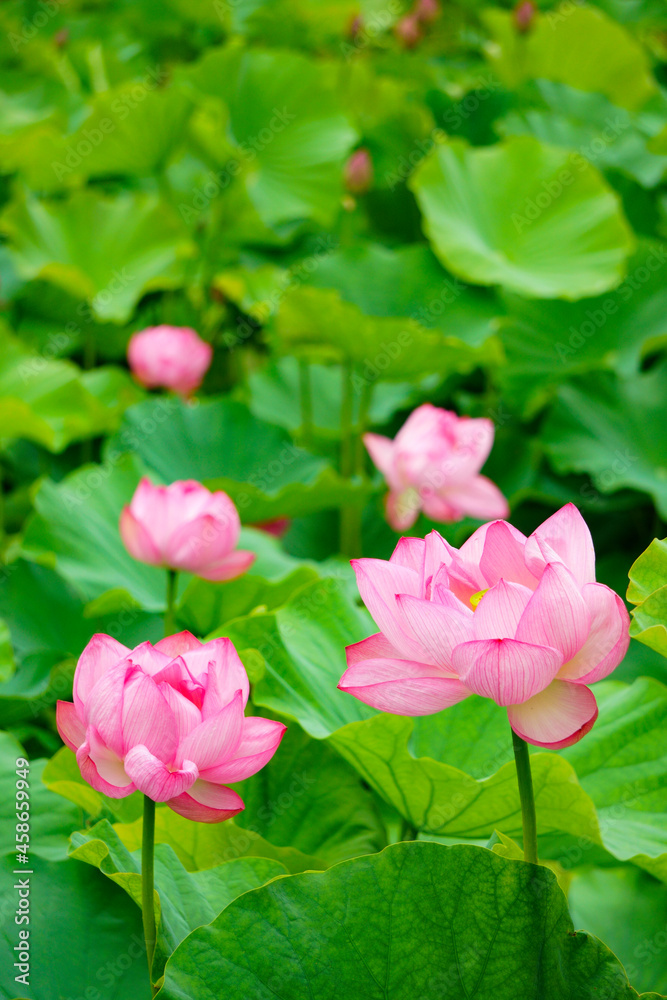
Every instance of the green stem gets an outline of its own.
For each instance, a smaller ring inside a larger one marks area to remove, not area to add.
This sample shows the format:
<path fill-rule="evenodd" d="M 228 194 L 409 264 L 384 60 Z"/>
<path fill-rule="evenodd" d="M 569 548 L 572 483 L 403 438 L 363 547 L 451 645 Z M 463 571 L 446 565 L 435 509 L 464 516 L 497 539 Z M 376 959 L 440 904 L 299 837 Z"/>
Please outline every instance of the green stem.
<path fill-rule="evenodd" d="M 4 563 L 4 548 L 6 539 L 5 518 L 4 482 L 4 471 L 1 463 L 0 466 L 0 564 Z"/>
<path fill-rule="evenodd" d="M 528 862 L 538 864 L 537 839 L 537 824 L 529 753 L 527 743 L 512 730 L 513 744 L 522 814 L 524 849 L 524 859 Z"/>
<path fill-rule="evenodd" d="M 142 916 L 148 966 L 152 995 L 156 996 L 157 990 L 152 981 L 152 971 L 156 942 L 156 929 L 154 903 L 154 842 L 155 820 L 155 802 L 144 795 L 144 806 L 142 840 Z"/>
<path fill-rule="evenodd" d="M 85 334 L 83 349 L 83 366 L 84 370 L 89 371 L 95 367 L 97 358 L 97 347 L 95 335 L 92 330 L 88 329 Z"/>
<path fill-rule="evenodd" d="M 167 589 L 166 608 L 164 620 L 165 633 L 166 637 L 175 633 L 175 619 L 174 608 L 176 595 L 178 574 L 176 570 L 167 569 Z"/>
<path fill-rule="evenodd" d="M 401 823 L 400 840 L 403 842 L 416 840 L 418 835 L 418 829 L 407 819 L 403 818 Z"/>
<path fill-rule="evenodd" d="M 308 446 L 312 444 L 313 428 L 313 418 L 312 393 L 310 371 L 310 367 L 307 361 L 301 359 L 299 362 L 299 381 L 301 416 L 301 436 L 304 444 Z"/>
<path fill-rule="evenodd" d="M 374 386 L 373 382 L 366 381 L 362 390 L 359 405 L 359 410 L 357 422 L 357 431 L 355 465 L 355 472 L 362 477 L 365 473 L 366 453 L 362 438 L 368 423 L 368 416 L 371 403 Z"/>
<path fill-rule="evenodd" d="M 341 475 L 345 478 L 349 478 L 352 473 L 353 435 L 353 409 L 354 395 L 352 377 L 352 365 L 346 362 L 341 369 L 342 386 L 341 409 L 341 436 L 340 469 Z"/>
<path fill-rule="evenodd" d="M 83 351 L 83 369 L 88 372 L 95 367 L 97 358 L 97 346 L 95 336 L 91 329 L 87 329 L 84 336 Z M 81 444 L 81 458 L 82 464 L 88 464 L 92 462 L 93 458 L 93 439 L 89 437 L 84 439 Z"/>
<path fill-rule="evenodd" d="M 346 363 L 342 368 L 341 435 L 340 472 L 345 479 L 350 480 L 354 471 L 356 440 L 353 424 L 353 409 L 354 399 L 353 370 L 351 363 Z M 361 508 L 354 504 L 344 504 L 340 511 L 340 551 L 352 559 L 361 555 Z"/>

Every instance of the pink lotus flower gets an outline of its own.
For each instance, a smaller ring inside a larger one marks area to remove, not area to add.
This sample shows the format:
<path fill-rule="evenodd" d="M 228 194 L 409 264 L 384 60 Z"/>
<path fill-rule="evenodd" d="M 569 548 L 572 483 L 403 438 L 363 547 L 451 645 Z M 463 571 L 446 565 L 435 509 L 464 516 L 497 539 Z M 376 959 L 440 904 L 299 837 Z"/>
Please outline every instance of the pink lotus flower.
<path fill-rule="evenodd" d="M 363 440 L 374 463 L 385 476 L 390 490 L 386 504 L 388 522 L 397 531 L 405 530 L 415 523 L 421 509 L 432 520 L 444 522 L 458 521 L 467 516 L 478 518 L 505 518 L 509 511 L 507 502 L 493 482 L 478 474 L 490 452 L 494 437 L 494 427 L 490 419 L 459 417 L 453 412 L 426 403 L 412 412 L 394 440 L 372 433 L 365 434 Z"/>
<path fill-rule="evenodd" d="M 177 481 L 168 486 L 156 486 L 144 477 L 140 482 L 130 503 L 124 507 L 120 519 L 120 532 L 127 550 L 135 559 L 149 564 L 192 573 L 212 581 L 222 581 L 234 578 L 245 572 L 256 558 L 253 552 L 236 549 L 240 533 L 240 519 L 233 501 L 222 491 L 212 493 L 196 480 Z"/>
<path fill-rule="evenodd" d="M 148 641 L 131 650 L 108 635 L 95 634 L 80 656 L 74 676 L 73 702 L 57 701 L 57 728 L 65 744 L 74 751 L 83 778 L 98 791 L 113 798 L 122 798 L 138 790 L 156 802 L 163 802 L 182 816 L 201 822 L 220 822 L 243 810 L 243 799 L 224 784 L 240 781 L 256 773 L 272 758 L 286 729 L 281 723 L 261 718 L 243 716 L 249 693 L 248 677 L 230 639 L 216 639 L 204 644 L 186 631 L 160 640 L 154 647 Z"/>
<path fill-rule="evenodd" d="M 129 365 L 136 379 L 147 388 L 165 388 L 186 397 L 192 394 L 200 385 L 212 361 L 213 350 L 210 344 L 205 341 L 192 328 L 161 325 L 135 333 L 130 340 L 127 353 Z"/>
<path fill-rule="evenodd" d="M 353 562 L 361 595 L 381 632 L 347 648 L 348 667 L 338 687 L 379 710 L 413 716 L 433 714 L 475 693 L 507 707 L 511 727 L 530 744 L 555 749 L 574 744 L 591 729 L 597 716 L 597 703 L 588 685 L 605 677 L 622 661 L 629 643 L 629 616 L 621 599 L 606 586 L 595 582 L 595 557 L 590 533 L 575 505 L 567 504 L 527 537 L 503 520 L 482 525 L 458 551 L 433 530 L 425 539 L 401 538 L 390 560 L 362 559 Z"/>

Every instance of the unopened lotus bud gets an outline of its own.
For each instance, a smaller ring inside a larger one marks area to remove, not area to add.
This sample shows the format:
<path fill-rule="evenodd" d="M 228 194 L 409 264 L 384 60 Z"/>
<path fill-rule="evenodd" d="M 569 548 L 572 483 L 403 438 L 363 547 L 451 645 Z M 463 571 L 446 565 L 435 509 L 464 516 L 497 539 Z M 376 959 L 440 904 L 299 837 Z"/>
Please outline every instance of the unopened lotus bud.
<path fill-rule="evenodd" d="M 349 23 L 348 32 L 348 37 L 354 41 L 361 32 L 363 28 L 363 18 L 359 15 L 355 15 Z"/>
<path fill-rule="evenodd" d="M 395 26 L 394 31 L 396 36 L 403 47 L 407 49 L 412 49 L 422 40 L 422 30 L 417 16 L 413 14 L 409 14 L 399 20 Z"/>
<path fill-rule="evenodd" d="M 371 187 L 373 182 L 373 163 L 368 149 L 362 148 L 355 151 L 347 161 L 344 171 L 344 180 L 347 190 L 352 193 L 358 195 L 366 193 Z"/>
<path fill-rule="evenodd" d="M 441 8 L 439 0 L 418 0 L 414 10 L 414 14 L 419 22 L 423 24 L 430 24 L 437 20 L 441 12 Z"/>
<path fill-rule="evenodd" d="M 537 8 L 533 0 L 520 0 L 513 12 L 513 20 L 516 31 L 522 34 L 527 33 L 532 27 L 535 16 L 537 12 Z"/>

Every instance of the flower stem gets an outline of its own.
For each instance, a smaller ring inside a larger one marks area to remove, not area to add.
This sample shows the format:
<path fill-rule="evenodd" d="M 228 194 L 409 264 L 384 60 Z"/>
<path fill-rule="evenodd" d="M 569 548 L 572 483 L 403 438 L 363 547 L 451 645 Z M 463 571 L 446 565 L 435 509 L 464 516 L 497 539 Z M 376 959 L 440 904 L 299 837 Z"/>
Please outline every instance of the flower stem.
<path fill-rule="evenodd" d="M 311 376 L 309 363 L 303 359 L 299 359 L 299 381 L 301 416 L 301 426 L 300 430 L 303 444 L 308 447 L 312 445 L 313 429 L 313 411 L 311 381 Z"/>
<path fill-rule="evenodd" d="M 174 608 L 177 586 L 178 572 L 169 568 L 167 571 L 167 587 L 166 610 L 164 619 L 165 631 L 166 636 L 174 634 L 175 630 Z"/>
<path fill-rule="evenodd" d="M 404 818 L 401 823 L 400 836 L 400 841 L 404 842 L 407 841 L 416 841 L 418 834 L 418 829 L 408 820 Z"/>
<path fill-rule="evenodd" d="M 340 470 L 342 476 L 347 479 L 352 475 L 353 451 L 353 443 L 354 439 L 353 424 L 354 389 L 352 379 L 353 372 L 351 364 L 347 363 L 341 367 L 342 390 L 341 405 L 341 437 Z"/>
<path fill-rule="evenodd" d="M 6 539 L 5 518 L 4 480 L 3 469 L 1 462 L 0 465 L 0 564 L 4 564 L 4 548 Z"/>
<path fill-rule="evenodd" d="M 341 437 L 340 468 L 341 475 L 349 481 L 354 474 L 354 467 L 356 447 L 355 429 L 353 423 L 354 397 L 353 370 L 351 363 L 347 363 L 342 366 Z M 340 552 L 352 559 L 361 555 L 361 508 L 356 504 L 347 502 L 342 505 L 340 511 Z"/>
<path fill-rule="evenodd" d="M 537 841 L 537 824 L 528 744 L 512 730 L 513 744 L 522 814 L 524 850 L 524 859 L 528 862 L 538 864 Z"/>
<path fill-rule="evenodd" d="M 365 474 L 366 452 L 363 442 L 363 436 L 365 432 L 368 421 L 368 417 L 374 388 L 374 383 L 366 381 L 361 391 L 357 424 L 356 454 L 355 461 L 355 470 L 356 474 L 363 477 Z"/>
<path fill-rule="evenodd" d="M 155 819 L 155 802 L 144 795 L 143 833 L 142 838 L 142 916 L 150 983 L 153 997 L 157 992 L 152 980 L 152 969 L 156 943 L 156 929 L 154 903 L 154 841 Z"/>

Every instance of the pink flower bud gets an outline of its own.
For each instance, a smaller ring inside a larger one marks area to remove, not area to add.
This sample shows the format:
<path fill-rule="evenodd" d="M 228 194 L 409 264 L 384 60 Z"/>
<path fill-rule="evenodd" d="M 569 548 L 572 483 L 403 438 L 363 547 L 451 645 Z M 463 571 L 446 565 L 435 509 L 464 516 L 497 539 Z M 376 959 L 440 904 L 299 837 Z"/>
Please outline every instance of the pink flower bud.
<path fill-rule="evenodd" d="M 348 29 L 348 37 L 354 41 L 362 30 L 364 25 L 362 16 L 358 13 L 350 21 Z"/>
<path fill-rule="evenodd" d="M 418 0 L 414 10 L 414 13 L 419 22 L 423 24 L 430 24 L 437 20 L 441 12 L 441 8 L 439 0 Z"/>
<path fill-rule="evenodd" d="M 408 14 L 399 20 L 395 26 L 394 31 L 397 38 L 404 48 L 411 49 L 415 47 L 421 40 L 423 36 L 419 20 L 415 14 Z"/>
<path fill-rule="evenodd" d="M 380 632 L 347 648 L 348 667 L 338 687 L 379 710 L 409 716 L 432 715 L 474 693 L 506 707 L 511 728 L 527 742 L 554 750 L 576 743 L 592 728 L 598 713 L 595 696 L 588 685 L 608 676 L 625 656 L 629 642 L 629 617 L 623 601 L 606 586 L 595 582 L 595 554 L 589 530 L 576 507 L 569 503 L 540 525 L 528 538 L 504 520 L 484 524 L 457 550 L 433 530 L 425 539 L 402 537 L 389 561 L 362 559 L 353 561 L 360 593 Z"/>
<path fill-rule="evenodd" d="M 344 180 L 347 190 L 354 194 L 364 194 L 371 188 L 373 181 L 373 164 L 370 154 L 366 148 L 360 148 L 352 154 L 345 165 L 344 174 Z"/>
<path fill-rule="evenodd" d="M 537 12 L 537 8 L 533 0 L 520 0 L 513 10 L 513 21 L 516 31 L 522 34 L 526 33 L 531 29 L 535 16 Z"/>
<path fill-rule="evenodd" d="M 364 436 L 364 443 L 375 465 L 384 474 L 390 490 L 387 502 L 387 518 L 396 531 L 406 530 L 415 522 L 421 510 L 432 520 L 443 522 L 455 522 L 467 516 L 482 518 L 505 517 L 508 513 L 507 502 L 496 486 L 479 472 L 488 457 L 494 438 L 494 428 L 491 420 L 460 417 L 452 412 L 425 403 L 412 413 L 393 441 L 380 435 L 369 433 Z"/>
<path fill-rule="evenodd" d="M 161 640 L 154 646 L 147 641 L 131 650 L 108 635 L 95 634 L 84 650 L 76 667 L 73 686 L 73 702 L 57 702 L 57 726 L 62 739 L 75 754 L 83 778 L 96 790 L 113 798 L 123 798 L 138 790 L 157 802 L 164 802 L 177 813 L 198 822 L 220 822 L 240 812 L 245 806 L 238 793 L 225 786 L 255 774 L 272 758 L 287 728 L 282 723 L 243 714 L 250 693 L 247 674 L 230 639 L 216 639 L 204 644 L 187 631 Z"/>
<path fill-rule="evenodd" d="M 133 335 L 130 340 L 127 354 L 130 367 L 137 380 L 148 388 L 165 388 L 187 397 L 199 387 L 211 363 L 213 355 L 213 348 L 191 328 L 162 325 L 145 329 Z"/>
<path fill-rule="evenodd" d="M 177 481 L 168 486 L 156 486 L 145 477 L 140 482 L 130 503 L 124 507 L 120 520 L 120 533 L 126 548 L 135 559 L 149 564 L 192 573 L 209 580 L 218 581 L 233 579 L 246 571 L 255 559 L 254 553 L 236 548 L 240 533 L 240 519 L 233 501 L 222 491 L 212 493 L 197 481 Z"/>

